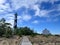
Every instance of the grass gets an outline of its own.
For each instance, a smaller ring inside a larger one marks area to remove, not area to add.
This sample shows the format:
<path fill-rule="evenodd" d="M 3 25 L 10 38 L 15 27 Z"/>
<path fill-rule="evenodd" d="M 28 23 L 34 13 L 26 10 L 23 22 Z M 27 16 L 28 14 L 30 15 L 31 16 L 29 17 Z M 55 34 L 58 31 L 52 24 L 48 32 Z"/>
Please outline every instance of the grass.
<path fill-rule="evenodd" d="M 9 45 L 18 45 L 19 41 L 20 43 L 20 38 L 22 37 L 16 36 L 12 37 L 14 38 L 3 38 L 5 37 L 1 38 L 0 39 L 0 45 L 4 45 L 2 44 L 6 45 L 4 44 Z"/>
<path fill-rule="evenodd" d="M 33 45 L 34 44 L 39 44 L 37 45 L 45 44 L 49 44 L 47 43 L 53 44 L 54 42 L 54 44 L 59 42 L 60 44 L 60 36 L 54 35 L 37 35 L 33 37 L 31 36 L 29 36 L 29 38 Z"/>

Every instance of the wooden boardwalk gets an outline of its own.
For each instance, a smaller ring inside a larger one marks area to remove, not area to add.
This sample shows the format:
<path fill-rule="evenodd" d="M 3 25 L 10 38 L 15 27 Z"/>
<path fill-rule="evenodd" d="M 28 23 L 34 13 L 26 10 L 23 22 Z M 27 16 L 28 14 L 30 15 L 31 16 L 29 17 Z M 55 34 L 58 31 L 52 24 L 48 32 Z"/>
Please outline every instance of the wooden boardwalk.
<path fill-rule="evenodd" d="M 23 36 L 22 40 L 20 45 L 32 45 L 32 44 L 29 40 L 27 36 Z"/>

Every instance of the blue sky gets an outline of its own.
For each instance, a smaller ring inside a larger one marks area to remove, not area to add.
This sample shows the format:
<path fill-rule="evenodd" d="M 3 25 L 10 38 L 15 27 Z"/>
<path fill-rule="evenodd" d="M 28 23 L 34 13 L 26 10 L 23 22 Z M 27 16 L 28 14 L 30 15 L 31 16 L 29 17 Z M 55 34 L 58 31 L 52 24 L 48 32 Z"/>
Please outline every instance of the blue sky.
<path fill-rule="evenodd" d="M 5 18 L 7 20 L 5 21 L 12 24 L 11 28 L 12 26 L 13 28 L 14 22 L 14 13 L 17 12 L 18 14 L 18 25 L 17 23 L 18 27 L 22 27 L 26 26 L 32 28 L 30 29 L 34 29 L 35 32 L 42 33 L 42 31 L 46 28 L 53 34 L 60 34 L 60 0 L 28 0 L 30 1 L 26 0 L 16 0 L 18 1 L 14 0 L 0 0 L 0 19 L 3 18 Z"/>

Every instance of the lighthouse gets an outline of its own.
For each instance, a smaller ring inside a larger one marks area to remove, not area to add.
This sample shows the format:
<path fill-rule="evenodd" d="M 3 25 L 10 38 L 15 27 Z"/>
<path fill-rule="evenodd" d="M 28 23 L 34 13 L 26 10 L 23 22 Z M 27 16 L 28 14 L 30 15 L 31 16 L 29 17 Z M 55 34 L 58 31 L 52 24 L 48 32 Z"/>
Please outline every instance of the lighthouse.
<path fill-rule="evenodd" d="M 14 29 L 18 28 L 17 27 L 17 13 L 15 13 L 14 18 Z M 13 23 L 13 22 L 12 21 L 12 23 Z"/>

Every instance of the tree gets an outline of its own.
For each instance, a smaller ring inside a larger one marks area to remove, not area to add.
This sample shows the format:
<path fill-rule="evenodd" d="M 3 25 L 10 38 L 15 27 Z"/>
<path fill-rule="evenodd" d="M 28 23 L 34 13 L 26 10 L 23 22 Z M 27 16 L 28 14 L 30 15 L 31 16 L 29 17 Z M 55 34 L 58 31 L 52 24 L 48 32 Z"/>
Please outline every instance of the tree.
<path fill-rule="evenodd" d="M 17 28 L 15 31 L 15 35 L 21 35 L 19 36 L 24 35 L 30 35 L 34 34 L 34 31 L 27 27 L 19 27 L 21 28 Z"/>
<path fill-rule="evenodd" d="M 6 21 L 3 17 L 0 21 L 0 36 L 6 35 L 4 36 L 6 36 L 10 33 L 11 29 L 10 25 L 11 27 L 11 24 L 10 23 L 6 23 Z M 8 34 L 8 32 L 9 32 L 9 33 Z"/>
<path fill-rule="evenodd" d="M 11 27 L 8 27 L 6 28 L 5 37 L 7 37 L 7 38 L 12 36 L 12 31 Z"/>
<path fill-rule="evenodd" d="M 22 35 L 30 35 L 34 33 L 33 30 L 29 29 L 31 28 L 25 27 L 21 29 Z"/>
<path fill-rule="evenodd" d="M 4 31 L 5 27 L 5 19 L 3 17 L 0 21 L 0 36 L 1 36 L 5 33 L 5 29 Z"/>

